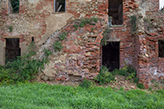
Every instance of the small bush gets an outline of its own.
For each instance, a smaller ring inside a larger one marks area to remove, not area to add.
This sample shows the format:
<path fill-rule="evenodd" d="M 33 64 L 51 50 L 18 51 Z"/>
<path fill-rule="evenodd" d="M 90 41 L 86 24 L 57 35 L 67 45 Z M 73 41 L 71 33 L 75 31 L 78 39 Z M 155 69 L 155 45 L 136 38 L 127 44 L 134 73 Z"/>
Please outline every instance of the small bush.
<path fill-rule="evenodd" d="M 73 25 L 73 27 L 77 30 L 78 29 L 78 25 Z"/>
<path fill-rule="evenodd" d="M 133 66 L 129 65 L 128 64 L 127 71 L 128 72 L 135 75 L 134 76 L 135 78 L 137 76 L 137 72 L 135 68 Z"/>
<path fill-rule="evenodd" d="M 101 45 L 104 45 L 102 46 L 107 45 L 107 40 L 109 39 L 109 35 L 111 31 L 112 30 L 107 27 L 103 33 L 103 35 L 102 33 L 103 37 L 101 41 Z"/>
<path fill-rule="evenodd" d="M 93 17 L 92 16 L 91 21 L 93 21 L 97 23 L 98 21 L 99 20 L 95 17 Z"/>
<path fill-rule="evenodd" d="M 63 33 L 59 35 L 59 40 L 62 41 L 65 39 L 66 39 L 67 34 L 68 33 L 64 32 Z"/>
<path fill-rule="evenodd" d="M 82 27 L 81 28 L 88 24 L 91 25 L 96 25 L 94 24 L 98 22 L 98 19 L 95 17 L 93 17 L 89 19 L 87 18 L 81 20 L 80 24 L 74 24 L 73 26 L 77 31 L 78 27 Z"/>
<path fill-rule="evenodd" d="M 1 67 L 0 72 L 0 82 L 7 83 L 13 83 L 24 82 L 35 78 L 35 75 L 37 75 L 37 73 L 43 69 L 44 69 L 44 64 L 48 62 L 49 62 L 47 57 L 46 57 L 41 60 L 32 59 L 31 56 L 35 55 L 36 54 L 34 50 L 30 48 L 34 46 L 32 42 L 28 48 L 28 50 L 32 50 L 30 51 L 29 51 L 21 57 L 17 57 L 17 59 L 16 59 L 12 62 L 8 62 L 5 66 Z M 49 55 L 48 53 L 47 56 Z"/>
<path fill-rule="evenodd" d="M 136 31 L 137 24 L 136 26 L 137 17 L 134 15 L 130 17 L 131 21 L 132 28 L 133 32 Z"/>
<path fill-rule="evenodd" d="M 10 32 L 14 31 L 13 30 L 13 26 L 10 26 L 8 27 Z"/>
<path fill-rule="evenodd" d="M 55 50 L 55 52 L 60 51 L 62 48 L 63 50 L 63 47 L 61 41 L 55 41 L 53 45 L 53 47 Z"/>
<path fill-rule="evenodd" d="M 139 78 L 135 78 L 133 82 L 135 83 L 139 83 Z"/>
<path fill-rule="evenodd" d="M 125 68 L 119 68 L 121 69 L 116 69 L 112 71 L 112 74 L 117 75 L 128 76 L 129 74 Z"/>
<path fill-rule="evenodd" d="M 113 70 L 111 73 L 114 75 L 119 75 L 126 76 L 126 79 L 130 79 L 135 78 L 137 74 L 135 68 L 133 66 L 129 65 L 126 65 L 122 68 Z"/>
<path fill-rule="evenodd" d="M 155 92 L 162 94 L 164 97 L 164 90 L 162 89 L 160 89 Z"/>
<path fill-rule="evenodd" d="M 115 80 L 115 76 L 113 75 L 111 74 L 113 73 L 108 72 L 108 69 L 104 66 L 102 66 L 100 70 L 99 74 L 96 78 L 95 80 L 98 82 L 99 82 L 100 85 L 108 83 L 114 80 Z"/>
<path fill-rule="evenodd" d="M 85 22 L 81 22 L 79 26 L 80 27 L 84 27 L 85 26 Z"/>
<path fill-rule="evenodd" d="M 92 84 L 89 80 L 85 79 L 84 78 L 83 82 L 82 82 L 78 85 L 83 88 L 89 88 L 91 85 Z"/>
<path fill-rule="evenodd" d="M 143 84 L 141 83 L 137 83 L 138 88 L 143 89 L 145 88 Z"/>
<path fill-rule="evenodd" d="M 44 49 L 44 52 L 46 56 L 48 56 L 52 54 L 52 52 L 50 50 L 46 49 Z"/>

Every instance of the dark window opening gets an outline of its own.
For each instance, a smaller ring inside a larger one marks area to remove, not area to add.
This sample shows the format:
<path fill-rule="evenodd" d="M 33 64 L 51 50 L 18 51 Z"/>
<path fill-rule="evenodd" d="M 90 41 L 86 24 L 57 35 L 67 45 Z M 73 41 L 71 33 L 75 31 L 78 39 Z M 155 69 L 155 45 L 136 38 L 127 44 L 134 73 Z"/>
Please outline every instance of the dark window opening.
<path fill-rule="evenodd" d="M 21 49 L 19 47 L 19 38 L 7 38 L 6 41 L 5 56 L 5 63 L 14 61 L 16 59 L 18 58 L 16 57 L 21 55 Z"/>
<path fill-rule="evenodd" d="M 109 20 L 109 24 L 111 22 L 113 25 L 122 25 L 123 23 L 123 1 L 121 0 L 109 0 L 109 7 L 108 5 L 109 14 L 108 12 L 109 17 L 111 17 L 110 21 Z"/>
<path fill-rule="evenodd" d="M 8 13 L 19 13 L 19 0 L 8 0 Z"/>
<path fill-rule="evenodd" d="M 158 47 L 159 52 L 158 50 L 159 56 L 160 57 L 164 57 L 164 40 L 160 40 L 158 41 L 158 45 L 159 49 Z"/>
<path fill-rule="evenodd" d="M 120 43 L 118 42 L 108 42 L 108 44 L 103 46 L 102 47 L 102 65 L 107 67 L 109 71 L 112 71 L 117 68 L 118 70 L 119 68 L 119 59 L 120 55 L 119 54 L 120 50 L 119 52 L 120 48 Z"/>
<path fill-rule="evenodd" d="M 66 0 L 54 0 L 54 11 L 57 12 L 65 12 L 66 2 Z"/>
<path fill-rule="evenodd" d="M 32 37 L 32 42 L 34 42 L 34 37 Z"/>

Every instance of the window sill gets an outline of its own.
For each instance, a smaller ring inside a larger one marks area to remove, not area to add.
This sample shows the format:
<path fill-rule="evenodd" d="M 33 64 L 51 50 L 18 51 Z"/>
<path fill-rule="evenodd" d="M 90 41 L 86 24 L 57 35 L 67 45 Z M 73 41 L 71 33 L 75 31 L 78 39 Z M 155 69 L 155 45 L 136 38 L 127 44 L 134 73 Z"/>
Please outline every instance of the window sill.
<path fill-rule="evenodd" d="M 109 27 L 123 27 L 125 25 L 121 24 L 123 25 L 112 25 Z"/>
<path fill-rule="evenodd" d="M 17 16 L 21 14 L 17 13 L 9 13 L 6 15 L 13 16 Z"/>
<path fill-rule="evenodd" d="M 67 12 L 52 12 L 52 14 L 62 14 Z"/>

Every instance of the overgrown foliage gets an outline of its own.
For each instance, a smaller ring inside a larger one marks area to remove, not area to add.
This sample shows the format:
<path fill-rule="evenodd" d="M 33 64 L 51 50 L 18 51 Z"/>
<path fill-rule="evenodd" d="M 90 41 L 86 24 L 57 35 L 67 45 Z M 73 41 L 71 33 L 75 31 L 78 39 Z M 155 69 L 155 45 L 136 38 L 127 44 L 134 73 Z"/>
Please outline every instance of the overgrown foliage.
<path fill-rule="evenodd" d="M 137 22 L 137 17 L 134 15 L 130 17 L 130 19 L 132 27 L 132 31 L 135 32 L 137 27 L 136 20 Z"/>
<path fill-rule="evenodd" d="M 115 80 L 115 76 L 110 72 L 108 70 L 105 66 L 102 66 L 100 70 L 99 75 L 94 79 L 98 82 L 99 82 L 100 85 L 102 85 L 110 82 L 114 80 Z"/>
<path fill-rule="evenodd" d="M 126 79 L 131 79 L 136 77 L 137 75 L 137 73 L 134 67 L 130 65 L 126 65 L 122 68 L 113 70 L 112 73 L 112 74 L 117 75 L 127 76 L 126 77 Z"/>
<path fill-rule="evenodd" d="M 81 28 L 88 24 L 91 25 L 96 25 L 94 24 L 98 22 L 98 18 L 94 17 L 91 18 L 89 19 L 90 18 L 85 18 L 83 19 L 79 22 L 74 24 L 73 26 L 77 31 L 79 26 L 80 28 L 81 26 Z"/>
<path fill-rule="evenodd" d="M 79 86 L 83 88 L 89 88 L 90 87 L 92 83 L 91 84 L 90 80 L 87 80 L 86 78 L 81 82 L 80 82 Z"/>
<path fill-rule="evenodd" d="M 105 85 L 103 84 L 109 83 L 115 80 L 115 76 L 117 75 L 121 75 L 126 77 L 127 80 L 131 80 L 134 79 L 134 83 L 136 83 L 139 88 L 144 89 L 144 85 L 141 83 L 139 83 L 139 79 L 137 77 L 137 73 L 134 67 L 130 65 L 126 65 L 122 68 L 118 69 L 116 69 L 111 72 L 110 72 L 107 70 L 109 69 L 104 66 L 101 67 L 99 74 L 95 79 L 95 81 L 99 82 L 100 85 Z"/>
<path fill-rule="evenodd" d="M 102 33 L 103 37 L 101 41 L 101 44 L 102 46 L 107 45 L 107 40 L 109 39 L 109 35 L 111 31 L 112 30 L 107 27 L 103 33 L 103 35 Z"/>
<path fill-rule="evenodd" d="M 63 50 L 62 42 L 60 41 L 55 41 L 53 45 L 53 47 L 55 50 L 55 52 L 60 51 L 61 51 L 62 48 Z"/>
<path fill-rule="evenodd" d="M 12 32 L 13 30 L 13 26 L 8 26 L 9 32 Z"/>
<path fill-rule="evenodd" d="M 53 47 L 55 50 L 55 52 L 61 51 L 63 49 L 62 42 L 62 41 L 66 39 L 67 35 L 67 33 L 65 32 L 61 32 L 63 33 L 59 34 L 58 40 L 55 41 L 53 45 Z"/>
<path fill-rule="evenodd" d="M 32 48 L 34 47 L 34 43 L 30 43 L 32 44 L 28 47 L 28 52 L 24 54 L 24 56 L 19 57 L 12 62 L 8 62 L 5 66 L 1 66 L 0 71 L 0 82 L 5 83 L 11 83 L 24 82 L 35 78 L 35 75 L 37 75 L 37 73 L 43 69 L 44 69 L 44 64 L 49 62 L 48 57 L 50 53 L 46 53 L 46 57 L 41 60 L 39 60 L 31 58 L 31 57 L 35 55 L 36 53 Z M 49 50 L 44 50 L 47 51 Z"/>
<path fill-rule="evenodd" d="M 18 13 L 19 11 L 19 0 L 10 0 L 13 11 L 13 13 Z"/>
<path fill-rule="evenodd" d="M 67 33 L 65 32 L 61 33 L 59 36 L 59 40 L 62 41 L 66 39 Z"/>

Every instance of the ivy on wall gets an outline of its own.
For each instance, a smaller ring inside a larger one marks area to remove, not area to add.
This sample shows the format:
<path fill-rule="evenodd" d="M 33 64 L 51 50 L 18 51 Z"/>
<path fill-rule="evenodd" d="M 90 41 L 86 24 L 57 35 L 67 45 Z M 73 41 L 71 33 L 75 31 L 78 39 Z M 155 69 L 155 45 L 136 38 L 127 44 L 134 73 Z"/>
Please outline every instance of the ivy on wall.
<path fill-rule="evenodd" d="M 13 11 L 13 13 L 18 13 L 19 11 L 19 0 L 10 0 Z"/>

